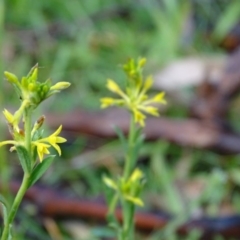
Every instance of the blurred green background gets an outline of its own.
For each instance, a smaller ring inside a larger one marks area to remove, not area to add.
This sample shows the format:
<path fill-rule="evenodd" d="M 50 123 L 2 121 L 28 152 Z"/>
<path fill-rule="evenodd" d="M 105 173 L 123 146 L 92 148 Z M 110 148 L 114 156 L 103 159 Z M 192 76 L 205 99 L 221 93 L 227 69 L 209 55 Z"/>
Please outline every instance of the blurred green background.
<path fill-rule="evenodd" d="M 26 75 L 31 67 L 38 62 L 40 67 L 40 79 L 45 80 L 50 77 L 53 82 L 62 81 L 69 81 L 73 85 L 68 90 L 47 101 L 44 105 L 44 111 L 52 111 L 64 113 L 83 108 L 92 111 L 99 110 L 99 98 L 104 97 L 107 91 L 105 87 L 107 77 L 120 82 L 124 75 L 120 67 L 129 57 L 136 58 L 140 56 L 147 58 L 146 74 L 154 74 L 172 61 L 189 56 L 217 56 L 226 54 L 225 50 L 220 47 L 225 36 L 239 20 L 240 12 L 240 2 L 223 0 L 118 0 L 90 0 L 86 1 L 76 0 L 65 1 L 57 0 L 43 0 L 39 1 L 25 0 L 0 0 L 0 44 L 1 54 L 0 71 L 6 70 L 14 73 L 19 76 Z M 175 213 L 186 208 L 185 203 L 175 190 L 174 183 L 179 176 L 179 169 L 183 164 L 186 169 L 184 173 L 192 180 L 200 179 L 209 183 L 201 196 L 189 204 L 189 215 L 196 210 L 203 204 L 208 214 L 215 216 L 218 212 L 218 207 L 222 200 L 233 193 L 233 189 L 240 184 L 239 177 L 235 177 L 236 181 L 229 183 L 227 178 L 231 174 L 238 176 L 239 171 L 238 156 L 221 156 L 209 151 L 201 151 L 197 149 L 184 148 L 162 141 L 146 144 L 141 151 L 141 159 L 149 159 L 148 163 L 144 161 L 139 163 L 146 174 L 148 181 L 143 197 L 146 201 L 146 209 L 151 209 L 152 204 L 164 206 L 165 210 Z M 121 155 L 121 147 L 117 139 L 111 142 L 97 137 L 89 139 L 83 135 L 75 139 L 71 146 L 64 146 L 63 159 L 55 161 L 52 172 L 46 174 L 42 182 L 59 189 L 64 185 L 66 194 L 94 198 L 106 190 L 100 180 L 103 172 L 110 172 L 116 170 L 116 163 L 112 163 L 111 155 Z M 25 205 L 19 215 L 18 233 L 17 240 L 24 239 L 24 234 L 28 233 L 29 239 L 52 239 L 57 240 L 70 239 L 95 240 L 112 235 L 106 227 L 92 225 L 81 222 L 88 234 L 82 238 L 74 238 L 68 224 L 61 222 L 56 223 L 61 233 L 59 237 L 51 235 L 46 228 L 46 219 L 37 218 L 31 205 Z M 13 107 L 18 101 L 12 90 L 1 74 L 1 107 Z M 174 232 L 177 221 L 172 224 L 164 233 L 154 233 L 147 236 L 139 235 L 139 239 L 155 240 L 160 239 L 177 239 Z M 171 98 L 166 96 L 170 104 L 164 115 L 174 117 L 188 118 L 186 106 L 171 105 Z M 240 209 L 240 198 L 238 192 L 230 199 L 235 209 Z M 11 169 L 7 172 L 12 175 L 19 171 L 17 164 L 11 162 Z M 198 233 L 193 233 L 183 239 L 198 239 Z M 238 118 L 233 114 L 230 120 L 238 127 Z M 71 163 L 79 160 L 85 162 L 77 168 Z M 163 200 L 158 200 L 162 194 L 166 195 Z M 101 163 L 104 158 L 110 158 L 107 162 Z M 215 196 L 211 195 L 212 191 L 218 192 Z M 32 217 L 36 218 L 36 225 L 32 221 Z M 233 108 L 233 113 L 238 111 Z M 83 153 L 79 155 L 82 148 Z M 103 154 L 108 153 L 107 157 Z"/>
<path fill-rule="evenodd" d="M 32 66 L 38 62 L 41 68 L 40 75 L 43 80 L 51 76 L 53 82 L 64 80 L 72 82 L 72 88 L 66 93 L 68 101 L 59 95 L 58 100 L 63 111 L 80 107 L 95 109 L 99 107 L 99 98 L 104 94 L 105 78 L 121 79 L 122 75 L 121 69 L 117 67 L 120 63 L 125 62 L 128 57 L 135 57 L 143 56 L 148 59 L 147 72 L 153 73 L 172 60 L 181 56 L 216 53 L 220 51 L 216 39 L 223 37 L 238 19 L 239 9 L 238 1 L 231 2 L 222 0 L 188 0 L 182 1 L 172 0 L 128 1 L 100 0 L 80 1 L 76 0 L 66 1 L 54 0 L 50 1 L 10 0 L 5 2 L 3 14 L 4 18 L 4 25 L 1 36 L 2 42 L 3 68 L 9 71 L 13 71 L 20 76 L 26 74 Z M 54 103 L 48 105 L 50 109 L 54 108 Z"/>

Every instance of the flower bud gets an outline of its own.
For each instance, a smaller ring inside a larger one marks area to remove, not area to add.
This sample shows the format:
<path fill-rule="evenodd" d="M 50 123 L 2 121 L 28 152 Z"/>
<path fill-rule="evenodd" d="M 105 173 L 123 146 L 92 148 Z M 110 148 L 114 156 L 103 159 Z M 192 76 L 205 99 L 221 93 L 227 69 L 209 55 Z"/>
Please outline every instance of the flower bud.
<path fill-rule="evenodd" d="M 31 82 L 36 82 L 37 81 L 38 73 L 38 66 L 37 65 L 33 67 L 35 68 L 33 69 L 31 74 L 29 78 L 28 79 L 29 84 Z"/>
<path fill-rule="evenodd" d="M 36 84 L 32 83 L 29 83 L 28 86 L 28 90 L 32 92 L 35 91 L 36 87 Z"/>
<path fill-rule="evenodd" d="M 51 86 L 50 91 L 57 90 L 62 90 L 68 88 L 71 84 L 68 82 L 59 82 L 55 84 L 56 85 Z"/>
<path fill-rule="evenodd" d="M 8 122 L 12 124 L 14 120 L 14 116 L 6 109 L 5 108 L 3 112 L 4 116 Z"/>
<path fill-rule="evenodd" d="M 10 83 L 16 83 L 14 84 L 18 83 L 18 79 L 17 76 L 9 72 L 5 71 L 4 74 L 7 79 Z"/>
<path fill-rule="evenodd" d="M 44 122 L 45 118 L 44 114 L 43 116 L 40 117 L 35 124 L 38 130 L 40 127 L 41 127 Z"/>
<path fill-rule="evenodd" d="M 138 63 L 140 67 L 143 67 L 144 66 L 146 62 L 146 58 L 141 58 Z"/>

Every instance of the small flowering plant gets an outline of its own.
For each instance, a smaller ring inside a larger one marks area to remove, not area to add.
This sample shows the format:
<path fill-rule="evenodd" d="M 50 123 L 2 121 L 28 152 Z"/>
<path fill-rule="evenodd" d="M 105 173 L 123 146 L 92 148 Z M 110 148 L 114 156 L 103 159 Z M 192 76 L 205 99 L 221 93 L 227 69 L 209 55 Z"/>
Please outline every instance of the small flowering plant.
<path fill-rule="evenodd" d="M 44 122 L 45 117 L 43 115 L 32 125 L 32 116 L 33 112 L 41 103 L 43 101 L 53 95 L 70 86 L 70 82 L 59 82 L 52 86 L 50 79 L 49 79 L 42 83 L 38 81 L 38 64 L 32 68 L 27 76 L 23 77 L 19 80 L 14 74 L 8 72 L 4 72 L 5 77 L 14 87 L 21 102 L 19 109 L 12 114 L 6 109 L 4 109 L 3 114 L 6 120 L 12 139 L 0 142 L 0 147 L 11 144 L 10 151 L 16 151 L 24 173 L 22 183 L 14 200 L 9 208 L 9 205 L 2 195 L 0 195 L 0 202 L 2 206 L 3 212 L 4 225 L 0 231 L 1 240 L 7 240 L 12 239 L 11 227 L 19 206 L 26 191 L 41 177 L 51 164 L 55 156 L 50 154 L 50 147 L 54 147 L 60 156 L 61 154 L 61 150 L 58 144 L 66 141 L 66 139 L 59 136 L 62 129 L 61 125 L 54 133 L 47 137 L 43 137 L 43 132 L 41 128 Z"/>
<path fill-rule="evenodd" d="M 151 87 L 153 83 L 153 79 L 150 75 L 145 79 L 143 76 L 143 68 L 146 62 L 146 58 L 141 58 L 136 61 L 133 59 L 128 60 L 126 64 L 123 65 L 123 69 L 127 75 L 127 79 L 124 91 L 117 83 L 110 79 L 107 80 L 107 87 L 110 91 L 118 96 L 118 98 L 110 97 L 101 98 L 101 107 L 104 108 L 114 105 L 128 109 L 131 115 L 128 139 L 126 139 L 121 131 L 117 128 L 117 132 L 123 144 L 126 153 L 125 158 L 123 174 L 116 179 L 112 179 L 106 175 L 103 178 L 104 183 L 116 193 L 108 200 L 109 204 L 109 212 L 108 216 L 112 226 L 116 228 L 118 240 L 134 240 L 134 214 L 136 206 L 143 206 L 144 204 L 140 197 L 139 197 L 144 184 L 144 173 L 138 168 L 136 168 L 136 163 L 138 156 L 138 151 L 143 141 L 142 130 L 145 125 L 146 113 L 155 116 L 160 116 L 156 104 L 166 104 L 165 93 L 161 92 L 152 97 L 148 97 L 148 91 Z M 115 209 L 119 201 L 122 208 L 122 214 L 123 222 L 121 226 L 115 217 Z"/>

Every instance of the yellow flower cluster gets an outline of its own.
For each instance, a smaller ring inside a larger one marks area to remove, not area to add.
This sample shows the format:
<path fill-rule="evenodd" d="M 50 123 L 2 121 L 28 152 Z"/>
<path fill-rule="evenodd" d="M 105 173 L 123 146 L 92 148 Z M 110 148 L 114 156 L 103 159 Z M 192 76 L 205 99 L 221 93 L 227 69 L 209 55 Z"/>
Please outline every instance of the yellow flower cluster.
<path fill-rule="evenodd" d="M 143 206 L 144 204 L 142 200 L 138 197 L 140 190 L 139 188 L 142 187 L 140 183 L 140 182 L 143 178 L 143 174 L 141 170 L 137 168 L 137 170 L 136 168 L 126 182 L 123 178 L 119 178 L 119 181 L 116 182 L 109 178 L 105 176 L 103 179 L 104 183 L 110 188 L 114 189 L 116 191 L 117 197 L 122 197 L 128 201 L 132 202 L 134 204 L 139 206 Z"/>
<path fill-rule="evenodd" d="M 48 137 L 37 140 L 32 142 L 32 145 L 35 145 L 37 148 L 37 150 L 40 161 L 42 161 L 43 158 L 45 154 L 49 154 L 48 148 L 51 146 L 55 148 L 60 156 L 61 154 L 61 149 L 58 144 L 58 143 L 62 143 L 67 141 L 65 138 L 58 136 L 62 129 L 62 124 L 55 132 Z"/>
<path fill-rule="evenodd" d="M 33 141 L 32 139 L 32 149 L 33 151 L 36 146 L 39 159 L 41 162 L 43 159 L 45 154 L 49 154 L 50 153 L 48 149 L 52 146 L 56 149 L 60 157 L 61 154 L 61 150 L 58 144 L 58 143 L 62 143 L 67 141 L 65 138 L 58 136 L 60 133 L 62 129 L 62 125 L 60 125 L 58 129 L 52 134 L 49 136 L 45 138 L 41 138 L 37 140 Z M 9 126 L 13 126 L 13 135 L 15 136 L 15 140 L 9 140 L 0 142 L 0 147 L 4 145 L 11 144 L 15 146 L 22 145 L 24 145 L 24 135 L 21 135 L 21 133 L 17 124 L 13 125 L 15 121 L 14 115 L 12 115 L 9 111 L 5 109 L 3 113 L 6 119 L 9 124 Z M 41 121 L 40 126 L 42 123 Z M 33 130 L 32 133 L 34 133 Z M 13 149 L 15 148 L 10 148 Z"/>
<path fill-rule="evenodd" d="M 61 155 L 61 150 L 58 143 L 62 143 L 66 141 L 66 139 L 62 137 L 58 136 L 62 129 L 62 125 L 52 134 L 48 137 L 42 139 L 39 135 L 41 134 L 35 134 L 42 125 L 44 121 L 44 117 L 42 117 L 36 122 L 31 129 L 31 117 L 28 113 L 33 111 L 42 101 L 56 93 L 57 93 L 67 88 L 71 85 L 69 82 L 59 82 L 54 85 L 52 85 L 49 79 L 42 83 L 38 81 L 38 65 L 35 65 L 30 71 L 27 76 L 23 77 L 19 80 L 17 76 L 9 72 L 3 72 L 6 78 L 14 87 L 21 100 L 21 104 L 18 110 L 12 115 L 7 109 L 4 109 L 3 114 L 8 124 L 10 132 L 14 139 L 0 142 L 0 147 L 7 144 L 15 145 L 9 150 L 16 150 L 18 146 L 22 146 L 29 150 L 30 155 L 34 156 L 33 152 L 37 150 L 39 160 L 42 161 L 45 155 L 50 153 L 48 149 L 52 146 L 56 149 L 59 155 Z M 27 129 L 21 130 L 19 127 L 21 120 L 24 119 L 25 124 L 27 117 L 29 123 Z"/>
<path fill-rule="evenodd" d="M 29 104 L 36 107 L 40 104 L 39 103 L 56 93 L 57 93 L 64 89 L 68 88 L 71 84 L 68 82 L 58 82 L 57 84 L 53 85 L 51 83 L 50 79 L 48 79 L 44 82 L 42 83 L 38 81 L 38 64 L 36 64 L 30 71 L 27 76 L 23 77 L 19 81 L 18 77 L 13 74 L 9 72 L 5 71 L 4 74 L 6 78 L 14 87 L 22 100 L 28 100 Z"/>
<path fill-rule="evenodd" d="M 101 107 L 104 108 L 115 105 L 126 108 L 132 112 L 134 117 L 135 122 L 140 124 L 141 126 L 145 126 L 145 117 L 146 119 L 145 113 L 150 114 L 154 116 L 159 116 L 158 108 L 153 105 L 158 104 L 166 104 L 166 100 L 164 99 L 165 93 L 161 92 L 153 97 L 149 97 L 147 94 L 148 90 L 152 87 L 153 81 L 152 77 L 148 76 L 144 81 L 142 75 L 142 70 L 146 60 L 143 58 L 136 62 L 132 59 L 129 60 L 128 63 L 123 66 L 124 69 L 127 74 L 128 78 L 127 85 L 124 92 L 117 83 L 110 79 L 108 79 L 107 84 L 107 88 L 112 92 L 118 95 L 120 98 L 105 97 L 101 99 Z"/>

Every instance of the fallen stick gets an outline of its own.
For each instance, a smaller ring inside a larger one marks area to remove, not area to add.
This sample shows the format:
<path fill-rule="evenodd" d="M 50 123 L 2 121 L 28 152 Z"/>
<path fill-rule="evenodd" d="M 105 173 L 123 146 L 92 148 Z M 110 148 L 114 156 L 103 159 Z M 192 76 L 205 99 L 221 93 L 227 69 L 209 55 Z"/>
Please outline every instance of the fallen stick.
<path fill-rule="evenodd" d="M 236 154 L 240 153 L 240 136 L 238 133 L 222 130 L 220 126 L 211 121 L 206 121 L 195 119 L 180 120 L 165 118 L 153 118 L 149 117 L 146 122 L 146 127 L 144 128 L 144 132 L 146 140 L 155 140 L 162 139 L 179 145 L 203 149 L 210 149 L 222 154 Z M 114 128 L 117 126 L 126 134 L 128 130 L 128 124 L 129 122 L 128 113 L 121 110 L 114 109 L 104 110 L 106 111 L 96 112 L 77 111 L 63 115 L 55 115 L 49 114 L 46 119 L 50 127 L 57 128 L 61 123 L 65 131 L 72 133 L 73 135 L 80 134 L 84 134 L 106 138 L 116 138 L 117 136 Z"/>

